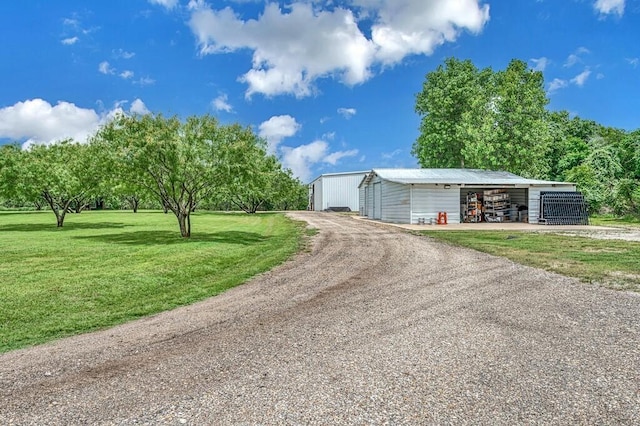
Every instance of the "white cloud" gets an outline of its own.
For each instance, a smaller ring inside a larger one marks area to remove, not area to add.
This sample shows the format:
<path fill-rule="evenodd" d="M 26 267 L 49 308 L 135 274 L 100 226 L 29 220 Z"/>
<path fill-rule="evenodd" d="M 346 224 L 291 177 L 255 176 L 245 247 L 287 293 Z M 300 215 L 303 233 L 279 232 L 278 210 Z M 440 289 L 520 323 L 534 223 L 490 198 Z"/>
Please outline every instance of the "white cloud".
<path fill-rule="evenodd" d="M 329 132 L 322 135 L 322 139 L 327 140 L 334 140 L 336 135 L 336 133 L 334 132 Z"/>
<path fill-rule="evenodd" d="M 98 113 L 93 109 L 81 108 L 72 103 L 60 101 L 54 106 L 42 99 L 32 99 L 9 106 L 0 109 L 0 138 L 6 138 L 24 142 L 23 146 L 29 146 L 35 144 L 48 144 L 69 138 L 79 142 L 84 142 L 95 133 L 100 125 L 112 119 L 119 113 L 124 113 L 121 107 L 126 101 L 117 102 L 112 109 L 102 113 Z M 130 112 L 148 111 L 141 99 L 137 99 L 131 104 Z"/>
<path fill-rule="evenodd" d="M 389 153 L 382 153 L 381 155 L 382 159 L 388 160 L 392 159 L 403 152 L 401 149 L 397 149 Z"/>
<path fill-rule="evenodd" d="M 342 158 L 357 156 L 359 151 L 355 149 L 344 151 L 329 152 L 329 145 L 326 141 L 320 140 L 319 140 L 293 148 L 285 146 L 281 147 L 283 166 L 292 170 L 294 176 L 299 178 L 303 182 L 309 182 L 312 176 L 311 168 L 316 164 L 321 163 L 336 165 Z"/>
<path fill-rule="evenodd" d="M 75 36 L 73 37 L 66 38 L 62 40 L 61 39 L 61 43 L 65 45 L 72 45 L 79 41 L 79 37 Z"/>
<path fill-rule="evenodd" d="M 145 115 L 150 113 L 150 112 L 144 103 L 141 99 L 137 98 L 132 103 L 130 108 L 130 112 L 134 114 Z"/>
<path fill-rule="evenodd" d="M 634 57 L 636 58 L 626 58 L 626 62 L 627 62 L 634 68 L 636 68 L 640 63 L 640 58 Z"/>
<path fill-rule="evenodd" d="M 575 84 L 580 87 L 581 87 L 585 84 L 591 73 L 590 69 L 586 69 L 586 70 L 571 79 L 571 83 Z"/>
<path fill-rule="evenodd" d="M 568 87 L 568 83 L 566 80 L 558 79 L 560 78 L 555 78 L 550 84 L 549 82 L 548 90 L 548 94 L 552 94 L 558 90 L 564 88 Z"/>
<path fill-rule="evenodd" d="M 590 52 L 587 48 L 583 47 L 579 47 L 576 51 L 568 56 L 566 61 L 565 62 L 564 67 L 569 68 L 578 63 L 582 63 L 582 55 L 589 54 Z"/>
<path fill-rule="evenodd" d="M 275 153 L 279 144 L 284 138 L 293 136 L 301 129 L 301 125 L 295 120 L 295 118 L 289 115 L 281 115 L 279 116 L 272 116 L 269 120 L 262 122 L 259 126 L 259 136 L 267 140 L 268 146 L 269 153 Z"/>
<path fill-rule="evenodd" d="M 376 17 L 376 22 L 372 27 L 372 40 L 377 47 L 376 58 L 384 64 L 393 64 L 402 61 L 407 55 L 416 54 L 431 55 L 435 48 L 447 42 L 454 42 L 463 30 L 467 30 L 473 33 L 479 33 L 489 19 L 489 5 L 480 5 L 477 0 L 461 0 L 457 1 L 441 0 L 426 1 L 422 0 L 355 0 L 354 3 L 368 8 L 370 14 Z"/>
<path fill-rule="evenodd" d="M 359 151 L 356 149 L 351 149 L 353 150 L 343 151 L 339 151 L 331 153 L 324 157 L 322 161 L 329 164 L 334 165 L 341 159 L 347 157 L 352 157 L 357 155 Z"/>
<path fill-rule="evenodd" d="M 119 74 L 121 78 L 126 79 L 128 79 L 133 78 L 134 74 L 134 72 L 129 70 L 126 70 Z"/>
<path fill-rule="evenodd" d="M 529 60 L 534 63 L 534 67 L 532 68 L 536 71 L 539 71 L 544 72 L 550 61 L 546 57 L 543 57 L 539 58 L 533 58 Z"/>
<path fill-rule="evenodd" d="M 229 113 L 233 111 L 233 107 L 228 103 L 228 96 L 225 94 L 221 94 L 216 98 L 212 101 L 212 105 L 215 110 L 218 111 L 224 111 Z"/>
<path fill-rule="evenodd" d="M 156 4 L 164 7 L 169 10 L 172 9 L 178 5 L 178 0 L 147 0 L 152 4 Z"/>
<path fill-rule="evenodd" d="M 126 59 L 130 59 L 134 57 L 135 53 L 133 52 L 129 52 L 122 49 L 118 49 L 113 51 L 113 56 L 117 59 L 121 59 L 119 58 Z"/>
<path fill-rule="evenodd" d="M 107 61 L 104 61 L 100 63 L 98 68 L 99 72 L 103 73 L 104 74 L 113 74 L 115 73 L 115 69 L 113 69 Z"/>
<path fill-rule="evenodd" d="M 605 15 L 614 14 L 620 16 L 624 15 L 625 4 L 625 0 L 595 0 L 594 7 L 600 14 Z"/>
<path fill-rule="evenodd" d="M 282 147 L 283 154 L 282 161 L 284 167 L 291 169 L 294 176 L 299 178 L 303 182 L 308 182 L 311 178 L 311 165 L 320 162 L 325 155 L 328 149 L 328 143 L 320 139 L 309 144 L 299 146 L 294 148 L 288 147 Z"/>
<path fill-rule="evenodd" d="M 155 79 L 153 79 L 149 77 L 142 77 L 133 83 L 142 86 L 147 86 L 155 84 Z"/>
<path fill-rule="evenodd" d="M 348 120 L 349 119 L 353 116 L 356 115 L 357 112 L 355 108 L 338 108 L 337 111 L 338 113 Z"/>
<path fill-rule="evenodd" d="M 41 99 L 32 99 L 0 109 L 0 138 L 9 138 L 17 140 L 27 139 L 29 143 L 50 143 L 68 138 L 72 138 L 77 141 L 84 142 L 97 128 L 100 122 L 100 116 L 92 109 L 79 108 L 72 103 L 64 102 L 59 102 L 54 106 Z"/>
<path fill-rule="evenodd" d="M 267 96 L 290 94 L 300 97 L 315 94 L 315 80 L 328 77 L 337 79 L 347 85 L 355 85 L 367 81 L 373 74 L 372 67 L 376 65 L 387 66 L 401 62 L 406 56 L 414 54 L 431 54 L 436 47 L 446 42 L 452 42 L 465 30 L 475 33 L 480 32 L 489 18 L 489 5 L 479 5 L 479 0 L 430 0 L 351 0 L 350 5 L 322 7 L 318 2 L 294 1 L 281 9 L 278 3 L 267 3 L 262 14 L 256 19 L 242 19 L 229 7 L 217 11 L 201 0 L 191 0 L 188 7 L 191 14 L 189 25 L 197 41 L 202 55 L 227 53 L 242 49 L 250 49 L 253 53 L 252 67 L 238 79 L 248 85 L 246 97 L 259 93 Z M 358 25 L 357 16 L 367 17 L 372 23 L 369 39 Z"/>

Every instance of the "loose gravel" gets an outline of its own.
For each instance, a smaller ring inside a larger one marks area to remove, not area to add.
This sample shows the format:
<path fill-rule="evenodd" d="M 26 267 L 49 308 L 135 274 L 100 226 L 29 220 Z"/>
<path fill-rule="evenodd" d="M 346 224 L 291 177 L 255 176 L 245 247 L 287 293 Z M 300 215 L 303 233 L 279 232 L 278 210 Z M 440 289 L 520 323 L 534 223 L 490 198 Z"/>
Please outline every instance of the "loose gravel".
<path fill-rule="evenodd" d="M 358 425 L 487 424 L 640 424 L 640 295 L 608 290 L 474 251 L 454 247 L 388 227 L 376 226 L 341 215 L 308 212 L 292 214 L 319 230 L 309 251 L 241 286 L 203 302 L 109 329 L 0 355 L 0 417 L 2 424 L 39 425 L 103 424 L 108 425 L 180 424 L 305 425 L 350 424 Z"/>

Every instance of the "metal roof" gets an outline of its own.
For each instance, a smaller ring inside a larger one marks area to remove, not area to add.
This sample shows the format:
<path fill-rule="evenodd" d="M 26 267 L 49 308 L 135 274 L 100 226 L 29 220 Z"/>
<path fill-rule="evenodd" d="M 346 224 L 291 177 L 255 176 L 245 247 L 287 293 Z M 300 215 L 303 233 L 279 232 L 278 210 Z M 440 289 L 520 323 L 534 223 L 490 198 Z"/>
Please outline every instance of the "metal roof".
<path fill-rule="evenodd" d="M 366 170 L 362 171 L 344 172 L 328 173 L 322 174 L 317 177 L 310 182 L 312 183 L 324 177 L 345 176 L 352 175 L 356 175 L 360 174 L 365 175 L 371 172 L 369 171 L 371 170 Z"/>
<path fill-rule="evenodd" d="M 486 185 L 572 185 L 571 183 L 530 179 L 524 178 L 509 172 L 501 171 L 494 171 L 475 169 L 450 169 L 439 168 L 435 169 L 373 169 L 363 180 L 361 184 L 369 182 L 376 175 L 385 180 L 398 183 L 407 184 L 445 184 Z"/>

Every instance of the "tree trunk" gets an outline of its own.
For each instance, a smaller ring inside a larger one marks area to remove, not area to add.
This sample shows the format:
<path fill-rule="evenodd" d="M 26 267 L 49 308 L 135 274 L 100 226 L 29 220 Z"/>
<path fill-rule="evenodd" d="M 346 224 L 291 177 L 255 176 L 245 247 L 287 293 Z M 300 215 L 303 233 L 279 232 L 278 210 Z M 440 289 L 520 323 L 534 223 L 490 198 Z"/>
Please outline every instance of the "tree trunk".
<path fill-rule="evenodd" d="M 58 215 L 56 210 L 57 226 L 59 228 L 63 227 L 66 211 L 67 210 L 61 210 L 63 211 L 59 214 Z"/>
<path fill-rule="evenodd" d="M 132 206 L 133 210 L 133 213 L 137 213 L 139 205 L 139 200 L 137 197 L 133 197 L 131 201 Z"/>
<path fill-rule="evenodd" d="M 190 212 L 185 213 L 185 212 L 180 211 L 176 213 L 180 229 L 181 236 L 184 238 L 190 238 L 190 230 L 191 226 L 190 221 Z"/>

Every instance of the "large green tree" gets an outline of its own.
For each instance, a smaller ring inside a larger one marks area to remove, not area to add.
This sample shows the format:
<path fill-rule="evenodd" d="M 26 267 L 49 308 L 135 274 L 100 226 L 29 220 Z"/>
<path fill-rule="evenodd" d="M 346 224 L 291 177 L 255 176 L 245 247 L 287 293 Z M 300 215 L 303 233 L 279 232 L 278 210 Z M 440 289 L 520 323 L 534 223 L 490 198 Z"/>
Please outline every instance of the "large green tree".
<path fill-rule="evenodd" d="M 413 153 L 423 167 L 463 167 L 506 170 L 527 176 L 544 176 L 548 170 L 543 160 L 551 139 L 551 132 L 547 123 L 545 106 L 548 102 L 544 88 L 544 81 L 541 73 L 530 69 L 521 60 L 513 60 L 505 70 L 495 72 L 489 68 L 480 71 L 471 62 L 450 58 L 434 71 L 427 74 L 422 91 L 417 94 L 415 110 L 421 117 L 420 134 L 413 146 Z"/>
<path fill-rule="evenodd" d="M 107 153 L 114 172 L 114 179 L 122 181 L 122 187 L 132 194 L 140 192 L 154 195 L 161 205 L 175 214 L 183 237 L 191 237 L 191 213 L 203 202 L 215 196 L 219 199 L 223 195 L 233 195 L 234 202 L 251 212 L 259 207 L 272 170 L 278 164 L 275 159 L 266 155 L 263 143 L 250 129 L 235 125 L 222 125 L 213 117 L 207 115 L 199 117 L 193 116 L 181 121 L 176 117 L 169 118 L 150 114 L 143 116 L 131 116 L 121 115 L 100 129 L 92 143 L 104 146 L 102 151 Z"/>

